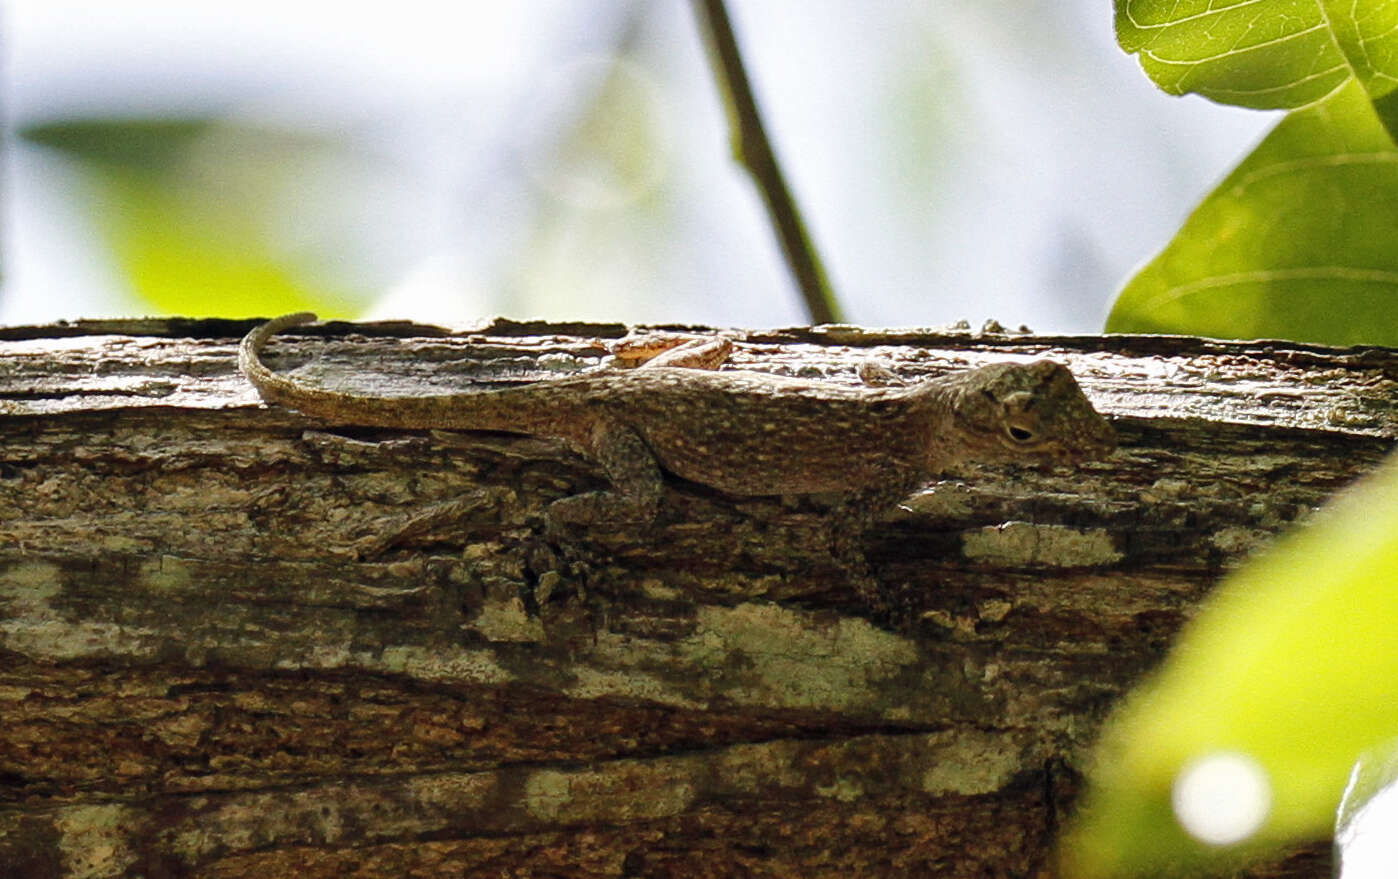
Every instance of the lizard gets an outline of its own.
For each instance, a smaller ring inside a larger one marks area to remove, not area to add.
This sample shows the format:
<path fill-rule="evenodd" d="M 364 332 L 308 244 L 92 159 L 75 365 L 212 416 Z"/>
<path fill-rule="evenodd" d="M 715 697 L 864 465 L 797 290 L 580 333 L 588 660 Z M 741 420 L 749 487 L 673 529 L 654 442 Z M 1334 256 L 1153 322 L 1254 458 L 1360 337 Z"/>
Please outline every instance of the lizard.
<path fill-rule="evenodd" d="M 560 498 L 545 510 L 550 523 L 652 522 L 662 499 L 663 471 L 733 496 L 827 494 L 869 498 L 891 506 L 932 478 L 965 464 L 1069 464 L 1105 457 L 1115 448 L 1115 431 L 1087 400 L 1069 369 L 1051 360 L 1000 362 L 904 386 L 882 387 L 855 386 L 749 371 L 716 369 L 731 343 L 720 338 L 689 352 L 675 348 L 628 370 L 596 371 L 509 388 L 420 395 L 382 396 L 311 386 L 266 367 L 259 354 L 269 338 L 280 331 L 316 320 L 306 311 L 276 318 L 251 329 L 239 347 L 239 367 L 264 400 L 346 425 L 410 429 L 499 431 L 560 439 L 602 466 L 611 488 Z"/>

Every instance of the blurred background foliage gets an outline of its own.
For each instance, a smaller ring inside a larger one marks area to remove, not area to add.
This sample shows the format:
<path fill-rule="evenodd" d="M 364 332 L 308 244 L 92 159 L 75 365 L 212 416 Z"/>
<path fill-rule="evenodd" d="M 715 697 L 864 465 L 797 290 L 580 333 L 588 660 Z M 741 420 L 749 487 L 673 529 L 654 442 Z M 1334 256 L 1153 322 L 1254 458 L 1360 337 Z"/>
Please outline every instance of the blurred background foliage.
<path fill-rule="evenodd" d="M 752 325 L 800 323 L 804 318 L 749 180 L 731 160 L 724 118 L 689 4 L 616 0 L 531 0 L 513 4 L 404 2 L 391 6 L 251 1 L 234 9 L 148 0 L 98 6 L 50 0 L 8 0 L 4 34 L 10 128 L 2 322 L 141 313 L 253 315 L 310 307 L 329 315 L 467 322 L 488 314 Z M 735 25 L 777 148 L 850 319 L 869 324 L 929 324 L 993 318 L 1046 330 L 1096 332 L 1122 279 L 1169 235 L 1199 196 L 1260 133 L 1267 119 L 1159 94 L 1117 48 L 1100 0 L 773 2 L 734 5 Z"/>
<path fill-rule="evenodd" d="M 199 315 L 256 314 L 314 307 L 330 302 L 354 311 L 372 302 L 368 265 L 349 273 L 336 272 L 338 254 L 315 245 L 348 245 L 345 228 L 308 236 L 306 230 L 322 231 L 327 216 L 322 212 L 334 193 L 314 192 L 315 184 L 326 185 L 332 169 L 344 186 L 373 173 L 372 167 L 352 166 L 346 150 L 336 142 L 297 133 L 201 120 L 169 121 L 135 120 L 59 122 L 28 127 L 20 133 L 26 140 L 61 152 L 82 168 L 100 242 L 133 296 L 162 313 Z"/>

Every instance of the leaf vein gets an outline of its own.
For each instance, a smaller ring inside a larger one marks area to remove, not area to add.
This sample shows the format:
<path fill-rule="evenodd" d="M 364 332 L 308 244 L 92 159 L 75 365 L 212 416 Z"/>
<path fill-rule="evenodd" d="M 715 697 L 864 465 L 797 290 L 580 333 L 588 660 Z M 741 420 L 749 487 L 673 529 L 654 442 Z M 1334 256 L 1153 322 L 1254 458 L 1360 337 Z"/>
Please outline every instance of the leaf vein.
<path fill-rule="evenodd" d="M 1222 7 L 1216 8 L 1212 4 L 1204 11 L 1196 14 L 1169 20 L 1156 24 L 1143 24 L 1135 18 L 1133 11 L 1133 4 L 1128 2 L 1125 7 L 1126 17 L 1132 26 L 1142 31 L 1159 30 L 1172 27 L 1186 23 L 1224 14 L 1249 6 L 1265 2 L 1267 0 L 1244 0 L 1242 2 Z"/>
<path fill-rule="evenodd" d="M 1169 58 L 1147 49 L 1142 49 L 1141 53 L 1161 64 L 1174 66 L 1195 65 L 1236 57 L 1257 50 L 1270 48 L 1324 29 L 1325 25 L 1321 23 L 1301 30 L 1252 45 L 1240 48 L 1234 47 L 1215 54 L 1191 58 Z"/>
<path fill-rule="evenodd" d="M 1199 292 L 1242 285 L 1300 280 L 1335 280 L 1398 286 L 1398 271 L 1371 269 L 1349 266 L 1315 266 L 1290 269 L 1266 269 L 1206 277 L 1190 283 L 1168 288 L 1142 304 L 1141 311 L 1148 313 L 1153 310 Z"/>
<path fill-rule="evenodd" d="M 1297 171 L 1305 171 L 1348 166 L 1390 164 L 1398 164 L 1398 152 L 1387 151 L 1367 153 L 1352 153 L 1312 156 L 1292 160 L 1276 162 L 1251 172 L 1241 177 L 1229 190 L 1229 197 L 1242 198 L 1246 189 L 1261 181 L 1274 176 L 1290 174 Z"/>

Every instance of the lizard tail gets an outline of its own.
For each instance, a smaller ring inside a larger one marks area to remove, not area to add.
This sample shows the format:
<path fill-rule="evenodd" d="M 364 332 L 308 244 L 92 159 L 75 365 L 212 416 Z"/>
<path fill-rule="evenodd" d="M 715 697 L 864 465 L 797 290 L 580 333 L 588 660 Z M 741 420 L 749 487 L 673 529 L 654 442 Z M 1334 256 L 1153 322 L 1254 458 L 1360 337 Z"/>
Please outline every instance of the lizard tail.
<path fill-rule="evenodd" d="M 384 398 L 306 385 L 288 375 L 275 372 L 261 360 L 261 351 L 271 336 L 285 329 L 313 322 L 317 316 L 308 311 L 278 317 L 256 327 L 244 337 L 239 349 L 239 367 L 266 402 L 280 404 L 312 416 L 343 420 L 366 426 L 409 427 L 444 427 L 432 421 L 434 398 L 423 397 Z"/>
<path fill-rule="evenodd" d="M 260 361 L 260 352 L 270 337 L 288 328 L 313 322 L 318 318 L 313 312 L 298 312 L 273 319 L 261 324 L 248 333 L 241 342 L 239 352 L 239 369 L 260 390 L 267 386 L 278 384 L 279 377 Z"/>
<path fill-rule="evenodd" d="M 559 429 L 558 425 L 568 423 L 569 397 L 546 388 L 521 388 L 438 395 L 419 395 L 384 397 L 311 386 L 266 367 L 259 354 L 270 337 L 282 330 L 312 322 L 317 316 L 306 311 L 275 318 L 251 330 L 242 341 L 239 350 L 239 368 L 266 402 L 287 406 L 305 414 L 359 425 L 414 429 L 494 430 L 555 436 L 571 436 L 578 431 Z"/>

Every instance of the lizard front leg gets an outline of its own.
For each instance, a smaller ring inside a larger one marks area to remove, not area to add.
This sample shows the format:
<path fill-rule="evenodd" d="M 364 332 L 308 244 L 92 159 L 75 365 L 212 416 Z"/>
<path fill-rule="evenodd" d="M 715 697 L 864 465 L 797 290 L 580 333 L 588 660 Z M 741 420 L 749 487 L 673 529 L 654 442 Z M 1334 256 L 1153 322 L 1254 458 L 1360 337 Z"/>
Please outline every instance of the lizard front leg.
<path fill-rule="evenodd" d="M 581 494 L 554 501 L 546 510 L 546 527 L 554 532 L 564 523 L 589 525 L 613 522 L 648 523 L 655 518 L 663 489 L 663 482 L 659 466 L 653 454 L 635 430 L 627 426 L 600 422 L 593 427 L 587 442 L 587 453 L 600 463 L 612 485 L 612 489 Z"/>
<path fill-rule="evenodd" d="M 891 468 L 873 487 L 845 496 L 831 509 L 827 519 L 829 530 L 830 550 L 833 560 L 843 572 L 853 592 L 878 624 L 904 629 L 910 624 L 906 614 L 901 615 L 893 592 L 878 577 L 866 554 L 865 541 L 877 521 L 896 514 L 901 502 L 917 489 L 923 480 L 915 475 Z"/>
<path fill-rule="evenodd" d="M 545 534 L 562 537 L 565 525 L 605 525 L 609 523 L 649 523 L 655 518 L 663 490 L 663 480 L 656 459 L 637 433 L 630 427 L 598 423 L 591 430 L 580 449 L 602 466 L 613 488 L 568 496 L 553 502 L 544 509 Z M 359 558 L 371 558 L 420 533 L 444 526 L 490 503 L 499 503 L 503 498 L 501 490 L 484 489 L 456 499 L 437 504 L 393 525 L 383 532 L 357 541 L 355 551 Z M 450 436 L 445 432 L 438 432 L 440 436 Z"/>

